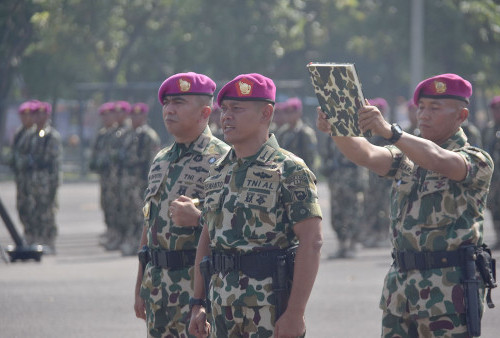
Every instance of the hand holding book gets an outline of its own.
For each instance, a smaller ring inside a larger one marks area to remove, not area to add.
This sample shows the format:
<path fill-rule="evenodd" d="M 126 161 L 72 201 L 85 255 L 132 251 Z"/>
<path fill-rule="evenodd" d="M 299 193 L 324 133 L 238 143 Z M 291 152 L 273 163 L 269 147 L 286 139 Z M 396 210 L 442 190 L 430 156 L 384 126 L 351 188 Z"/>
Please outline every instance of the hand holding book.
<path fill-rule="evenodd" d="M 321 109 L 327 114 L 327 119 L 331 126 L 331 132 L 332 136 L 361 136 L 370 137 L 369 131 L 364 133 L 359 129 L 358 122 L 358 115 L 357 111 L 366 103 L 362 92 L 360 83 L 355 69 L 354 64 L 322 63 L 309 63 L 307 67 L 310 74 L 312 83 Z"/>

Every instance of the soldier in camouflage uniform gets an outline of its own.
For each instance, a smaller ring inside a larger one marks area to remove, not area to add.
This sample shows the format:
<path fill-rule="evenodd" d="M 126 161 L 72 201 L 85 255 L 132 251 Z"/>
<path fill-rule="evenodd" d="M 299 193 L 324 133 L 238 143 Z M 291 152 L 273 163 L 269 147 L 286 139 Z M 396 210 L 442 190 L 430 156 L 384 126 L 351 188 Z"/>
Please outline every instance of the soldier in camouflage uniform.
<path fill-rule="evenodd" d="M 57 204 L 57 190 L 61 183 L 62 144 L 60 135 L 55 129 L 50 126 L 49 119 L 51 115 L 52 107 L 47 102 L 38 102 L 38 106 L 33 113 L 33 118 L 36 125 L 36 130 L 30 135 L 29 144 L 28 170 L 27 185 L 28 195 L 30 200 L 29 204 L 33 206 L 30 211 L 25 232 L 28 244 L 44 244 L 44 253 L 51 254 L 55 254 L 55 241 L 57 234 L 56 216 Z"/>
<path fill-rule="evenodd" d="M 123 162 L 122 183 L 123 193 L 120 197 L 122 204 L 120 216 L 125 226 L 125 231 L 120 250 L 124 256 L 137 254 L 137 247 L 141 237 L 143 221 L 142 211 L 143 203 L 143 194 L 147 187 L 147 179 L 150 166 L 154 157 L 159 150 L 160 144 L 160 140 L 156 132 L 147 123 L 149 107 L 146 103 L 137 103 L 132 106 L 131 112 L 132 134 L 125 141 L 124 147 L 126 156 Z"/>
<path fill-rule="evenodd" d="M 389 212 L 390 204 L 389 195 L 391 186 L 391 182 L 380 177 L 375 172 L 369 172 L 368 184 L 366 193 L 365 206 L 365 223 L 364 230 L 361 236 L 363 244 L 367 247 L 373 247 L 389 245 L 387 227 L 389 223 Z M 370 104 L 377 107 L 381 112 L 384 117 L 388 117 L 389 111 L 389 107 L 387 101 L 382 98 L 369 99 Z M 386 140 L 376 134 L 369 138 L 372 144 L 379 146 L 384 146 L 388 144 Z"/>
<path fill-rule="evenodd" d="M 112 208 L 114 207 L 114 198 L 112 198 L 110 191 L 110 170 L 111 148 L 111 140 L 116 129 L 116 116 L 113 102 L 106 102 L 99 107 L 99 112 L 102 122 L 102 126 L 99 130 L 93 144 L 89 164 L 89 169 L 99 175 L 100 181 L 100 204 L 104 214 L 104 219 L 106 227 L 106 231 L 102 236 L 102 244 L 106 243 L 111 220 L 111 214 L 115 212 Z"/>
<path fill-rule="evenodd" d="M 356 165 L 343 156 L 333 141 L 329 138 L 322 138 L 323 145 L 319 148 L 322 160 L 321 173 L 328 179 L 328 183 L 330 195 L 330 213 L 331 225 L 337 237 L 339 246 L 336 252 L 328 256 L 330 258 L 355 258 L 357 249 L 356 244 L 360 243 L 360 237 L 364 228 L 362 224 L 365 222 L 364 207 L 364 199 L 368 184 L 368 173 L 367 169 Z"/>
<path fill-rule="evenodd" d="M 466 306 L 476 305 L 481 312 L 484 297 L 475 304 L 467 303 L 464 298 L 465 286 L 460 282 L 465 279 L 464 250 L 469 245 L 479 246 L 483 244 L 483 225 L 486 199 L 494 164 L 489 155 L 481 149 L 470 146 L 460 125 L 468 116 L 467 106 L 473 90 L 469 82 L 454 74 L 443 74 L 422 81 L 415 90 L 414 101 L 418 106 L 417 115 L 422 138 L 404 132 L 395 124 L 391 125 L 384 120 L 379 110 L 372 105 L 359 109 L 359 126 L 362 131 L 370 130 L 375 135 L 380 135 L 394 145 L 384 147 L 374 146 L 363 138 L 333 137 L 335 141 L 345 156 L 357 164 L 365 166 L 379 174 L 392 180 L 391 209 L 391 239 L 394 247 L 393 256 L 395 260 L 385 279 L 380 305 L 383 310 L 382 337 L 469 337 L 466 319 Z M 318 109 L 317 127 L 326 133 L 330 130 L 325 114 Z M 484 296 L 484 285 L 481 281 L 478 294 Z"/>
<path fill-rule="evenodd" d="M 314 175 L 300 158 L 279 147 L 274 135 L 267 133 L 272 119 L 276 88 L 271 80 L 259 74 L 242 74 L 226 84 L 218 94 L 218 102 L 222 109 L 222 124 L 225 138 L 234 146 L 229 153 L 215 163 L 205 183 L 206 198 L 202 218 L 203 228 L 196 256 L 196 267 L 204 255 L 212 254 L 214 271 L 208 291 L 214 323 L 212 337 L 262 337 L 301 336 L 305 331 L 304 312 L 318 269 L 322 239 L 321 230 L 321 212 L 317 197 Z M 192 310 L 190 333 L 199 336 L 207 334 L 210 326 L 206 320 L 203 283 L 200 277 L 200 269 L 195 270 L 195 298 L 191 300 Z M 285 261 L 290 267 L 294 266 L 294 274 L 288 269 L 288 277 L 293 277 L 288 305 L 284 310 L 287 296 L 284 289 L 288 286 L 286 276 Z M 285 250 L 298 243 L 295 262 L 285 259 Z M 282 264 L 280 269 L 278 257 L 282 257 Z"/>
<path fill-rule="evenodd" d="M 129 116 L 131 112 L 131 104 L 125 101 L 116 101 L 114 104 L 114 111 L 116 119 L 116 125 L 110 138 L 110 158 L 108 182 L 109 192 L 106 203 L 109 211 L 108 216 L 109 222 L 107 240 L 104 246 L 107 250 L 118 250 L 122 244 L 130 226 L 129 220 L 126 216 L 128 200 L 127 191 L 130 187 L 131 182 L 127 181 L 125 162 L 128 157 L 127 148 L 133 141 L 133 133 L 130 122 Z"/>
<path fill-rule="evenodd" d="M 203 183 L 209 172 L 209 167 L 230 148 L 211 134 L 208 124 L 216 84 L 205 75 L 188 72 L 174 75 L 165 80 L 159 89 L 158 97 L 163 106 L 163 117 L 167 130 L 176 138 L 174 144 L 161 150 L 156 156 L 149 171 L 148 186 L 145 193 L 144 222 L 141 245 L 147 245 L 152 259 L 146 266 L 140 261 L 135 292 L 135 308 L 136 316 L 147 321 L 148 337 L 188 337 L 189 299 L 193 294 L 194 258 L 196 248 L 201 231 L 199 224 L 200 210 L 196 208 L 194 198 L 201 200 L 205 197 Z"/>
<path fill-rule="evenodd" d="M 14 135 L 13 141 L 7 161 L 14 174 L 17 191 L 16 200 L 16 204 L 20 220 L 24 227 L 26 228 L 27 224 L 27 218 L 30 214 L 30 200 L 27 195 L 28 189 L 27 184 L 28 180 L 27 176 L 29 172 L 26 167 L 28 163 L 29 147 L 29 142 L 26 142 L 31 139 L 31 135 L 36 128 L 34 123 L 32 114 L 35 109 L 37 104 L 31 101 L 28 101 L 21 104 L 18 110 L 20 119 L 22 124 L 16 131 Z"/>
<path fill-rule="evenodd" d="M 317 140 L 315 131 L 302 120 L 303 111 L 302 102 L 299 98 L 293 97 L 286 101 L 283 113 L 286 117 L 287 123 L 282 126 L 277 130 L 276 135 L 277 140 L 281 147 L 293 153 L 304 160 L 307 165 L 311 170 L 315 170 L 314 164 L 317 153 Z"/>
<path fill-rule="evenodd" d="M 496 96 L 491 101 L 489 105 L 491 113 L 492 120 L 489 121 L 483 133 L 483 143 L 485 150 L 489 153 L 493 160 L 495 165 L 495 170 L 492 177 L 490 189 L 487 202 L 492 215 L 494 229 L 496 234 L 496 243 L 494 248 L 498 250 L 500 249 L 500 96 Z"/>

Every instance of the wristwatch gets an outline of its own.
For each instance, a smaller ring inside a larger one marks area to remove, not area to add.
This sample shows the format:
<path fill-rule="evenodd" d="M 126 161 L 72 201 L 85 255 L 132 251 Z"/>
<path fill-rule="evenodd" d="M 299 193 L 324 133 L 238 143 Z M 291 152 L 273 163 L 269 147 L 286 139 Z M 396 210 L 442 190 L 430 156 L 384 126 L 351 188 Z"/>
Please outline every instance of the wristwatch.
<path fill-rule="evenodd" d="M 204 307 L 205 308 L 207 308 L 206 301 L 204 299 L 196 298 L 191 297 L 189 301 L 189 309 L 192 310 L 193 306 L 198 305 L 200 305 Z"/>
<path fill-rule="evenodd" d="M 403 132 L 402 128 L 396 123 L 395 123 L 391 125 L 392 136 L 390 137 L 392 138 L 386 139 L 389 143 L 393 144 L 397 142 L 400 138 L 402 136 Z"/>

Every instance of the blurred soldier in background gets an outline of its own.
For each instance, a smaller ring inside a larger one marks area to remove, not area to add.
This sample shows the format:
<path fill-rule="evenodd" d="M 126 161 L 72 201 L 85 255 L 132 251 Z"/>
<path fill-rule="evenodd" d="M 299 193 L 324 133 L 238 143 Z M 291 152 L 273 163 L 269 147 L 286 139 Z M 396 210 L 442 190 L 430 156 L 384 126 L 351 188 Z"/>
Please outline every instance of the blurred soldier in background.
<path fill-rule="evenodd" d="M 176 74 L 166 79 L 159 88 L 158 98 L 163 107 L 163 118 L 167 131 L 175 137 L 175 143 L 161 150 L 156 156 L 150 168 L 143 212 L 144 224 L 140 245 L 145 247 L 152 260 L 140 259 L 136 281 L 134 310 L 137 317 L 146 320 L 148 337 L 189 337 L 187 331 L 190 317 L 189 298 L 193 296 L 194 262 L 195 252 L 201 231 L 199 223 L 200 211 L 192 199 L 197 198 L 201 203 L 205 196 L 203 182 L 208 177 L 209 167 L 230 148 L 212 135 L 208 126 L 216 84 L 207 76 L 191 72 Z"/>
<path fill-rule="evenodd" d="M 30 213 L 30 200 L 27 194 L 27 185 L 28 181 L 27 177 L 28 173 L 26 165 L 28 164 L 29 146 L 29 140 L 36 127 L 33 120 L 33 112 L 37 104 L 31 101 L 28 101 L 21 104 L 18 110 L 19 116 L 22 124 L 15 132 L 9 155 L 7 161 L 14 175 L 17 190 L 16 203 L 20 221 L 26 229 L 28 223 L 27 218 Z"/>
<path fill-rule="evenodd" d="M 29 213 L 27 225 L 25 229 L 26 239 L 29 244 L 44 244 L 44 253 L 51 254 L 55 254 L 55 241 L 57 234 L 57 228 L 55 216 L 57 208 L 57 190 L 61 182 L 62 145 L 59 133 L 50 125 L 49 121 L 52 110 L 51 104 L 44 102 L 36 102 L 33 114 L 33 121 L 36 125 L 36 130 L 30 134 L 29 145 L 27 188 L 28 195 L 31 200 L 29 204 L 33 206 Z"/>
<path fill-rule="evenodd" d="M 213 135 L 214 136 L 220 140 L 224 139 L 223 131 L 222 130 L 220 118 L 221 116 L 221 110 L 217 103 L 214 102 L 213 106 L 212 111 L 209 118 L 209 126 L 211 131 Z"/>
<path fill-rule="evenodd" d="M 463 122 L 461 126 L 468 139 L 468 143 L 473 146 L 480 148 L 483 148 L 482 137 L 481 133 L 478 127 L 473 124 L 470 120 L 470 115 L 469 118 Z"/>
<path fill-rule="evenodd" d="M 365 222 L 364 207 L 364 198 L 368 183 L 368 171 L 365 167 L 358 166 L 343 156 L 331 138 L 320 138 L 322 146 L 319 147 L 319 152 L 321 156 L 321 172 L 328 180 L 330 198 L 331 226 L 336 234 L 339 246 L 336 252 L 328 256 L 330 258 L 353 258 L 356 254 L 356 244 L 359 242 L 363 229 L 362 223 Z"/>
<path fill-rule="evenodd" d="M 370 170 L 369 175 L 368 189 L 365 196 L 365 228 L 362 237 L 363 244 L 367 247 L 374 247 L 388 245 L 390 244 L 388 240 L 389 236 L 387 228 L 389 221 L 389 213 L 390 201 L 389 197 L 391 182 L 381 178 L 374 172 Z M 369 100 L 370 104 L 377 107 L 385 118 L 389 119 L 389 107 L 387 101 L 381 97 Z M 373 145 L 382 146 L 388 145 L 387 141 L 380 136 L 373 136 L 368 139 Z"/>
<path fill-rule="evenodd" d="M 491 212 L 493 221 L 494 228 L 496 235 L 496 243 L 494 246 L 495 249 L 500 249 L 500 96 L 495 96 L 490 102 L 489 106 L 491 114 L 491 119 L 488 123 L 483 133 L 483 141 L 484 149 L 489 153 L 493 160 L 495 169 L 493 172 L 487 203 L 488 207 Z"/>
<path fill-rule="evenodd" d="M 113 102 L 106 102 L 99 107 L 99 113 L 102 122 L 102 126 L 99 130 L 93 144 L 92 149 L 89 166 L 90 170 L 98 174 L 100 178 L 100 204 L 104 214 L 104 219 L 106 227 L 106 231 L 101 238 L 101 244 L 105 244 L 107 240 L 107 237 L 111 222 L 111 213 L 115 212 L 113 209 L 115 198 L 111 197 L 110 182 L 111 139 L 116 129 L 116 118 Z"/>
<path fill-rule="evenodd" d="M 125 160 L 127 156 L 127 145 L 132 143 L 133 134 L 129 118 L 131 111 L 131 104 L 125 101 L 115 101 L 114 108 L 116 119 L 116 126 L 110 140 L 111 156 L 109 181 L 110 195 L 111 201 L 105 202 L 110 204 L 110 222 L 108 232 L 107 240 L 104 246 L 107 250 L 118 250 L 122 244 L 130 222 L 124 220 L 123 213 L 125 213 L 126 197 L 127 182 L 123 182 L 125 166 Z"/>
<path fill-rule="evenodd" d="M 119 223 L 124 225 L 124 230 L 122 242 L 120 249 L 123 255 L 135 255 L 140 241 L 142 229 L 143 219 L 142 209 L 143 205 L 143 194 L 147 187 L 147 179 L 149 168 L 154 157 L 159 150 L 160 146 L 160 139 L 156 132 L 146 123 L 150 106 L 144 103 L 137 103 L 132 106 L 131 113 L 132 132 L 129 137 L 125 138 L 123 146 L 125 150 L 125 156 L 122 164 L 123 166 L 120 186 L 123 192 L 119 199 L 122 201 L 121 213 L 118 215 L 121 219 Z"/>
<path fill-rule="evenodd" d="M 286 124 L 283 125 L 277 130 L 276 135 L 277 140 L 281 147 L 293 153 L 304 160 L 310 170 L 315 171 L 315 160 L 317 153 L 317 140 L 315 131 L 302 120 L 303 111 L 302 106 L 302 102 L 298 97 L 294 97 L 287 100 L 282 113 L 285 114 Z"/>
<path fill-rule="evenodd" d="M 417 114 L 418 107 L 413 103 L 413 100 L 409 100 L 411 101 L 408 101 L 407 106 L 408 119 L 410 123 L 408 127 L 408 128 L 405 129 L 406 132 L 416 136 L 420 136 L 420 131 L 418 127 Z"/>
<path fill-rule="evenodd" d="M 284 108 L 286 107 L 286 102 L 277 102 L 275 105 L 275 109 L 273 117 L 273 120 L 269 128 L 270 133 L 272 133 L 276 134 L 280 127 L 281 128 L 287 121 L 286 116 L 284 112 Z"/>

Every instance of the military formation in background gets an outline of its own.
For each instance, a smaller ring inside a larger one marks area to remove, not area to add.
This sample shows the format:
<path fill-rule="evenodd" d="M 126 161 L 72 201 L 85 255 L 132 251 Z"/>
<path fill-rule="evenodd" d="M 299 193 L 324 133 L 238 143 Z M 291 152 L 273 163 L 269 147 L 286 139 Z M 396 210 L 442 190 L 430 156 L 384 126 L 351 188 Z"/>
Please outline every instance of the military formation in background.
<path fill-rule="evenodd" d="M 332 225 L 338 240 L 338 250 L 328 253 L 329 258 L 354 258 L 359 247 L 388 246 L 388 206 L 389 183 L 363 168 L 354 165 L 342 156 L 330 138 L 316 138 L 316 131 L 303 121 L 302 101 L 297 98 L 291 98 L 283 102 L 276 102 L 273 121 L 270 128 L 283 148 L 304 159 L 309 168 L 316 171 L 328 182 Z M 145 103 L 130 104 L 124 101 L 103 103 L 98 110 L 102 122 L 92 146 L 89 166 L 100 178 L 100 204 L 103 211 L 106 231 L 101 238 L 101 244 L 108 250 L 121 250 L 124 255 L 135 254 L 142 227 L 142 214 L 143 194 L 147 186 L 147 175 L 149 166 L 160 147 L 160 140 L 157 134 L 147 123 L 149 107 Z M 61 166 L 62 148 L 59 133 L 48 123 L 52 109 L 48 103 L 33 100 L 22 103 L 18 109 L 21 125 L 15 133 L 7 161 L 14 174 L 17 190 L 17 209 L 28 243 L 45 244 L 45 253 L 55 252 L 55 241 L 57 230 L 55 215 L 57 208 L 56 192 L 61 180 Z M 489 105 L 491 119 L 482 131 L 468 120 L 461 126 L 471 145 L 481 147 L 489 152 L 498 168 L 500 164 L 500 96 L 493 98 Z M 497 236 L 497 248 L 500 248 L 500 170 L 494 171 L 488 202 Z M 407 117 L 406 131 L 417 136 L 421 135 L 416 120 L 417 107 L 411 100 L 406 103 Z M 213 135 L 220 139 L 224 139 L 220 122 L 220 109 L 215 102 L 209 124 Z M 376 98 L 369 101 L 388 116 L 389 106 L 384 98 Z M 383 140 L 372 137 L 370 141 L 376 144 L 383 144 Z"/>
<path fill-rule="evenodd" d="M 489 106 L 491 115 L 491 119 L 488 123 L 482 134 L 483 138 L 482 142 L 485 150 L 489 153 L 494 163 L 495 170 L 493 171 L 487 203 L 487 204 L 492 216 L 494 229 L 496 234 L 496 244 L 492 247 L 495 249 L 500 249 L 500 96 L 495 96 L 490 102 Z"/>
<path fill-rule="evenodd" d="M 93 145 L 89 167 L 100 176 L 101 194 L 100 199 L 107 231 L 101 236 L 101 244 L 108 250 L 121 250 L 123 255 L 131 255 L 136 254 L 142 226 L 142 217 L 143 195 L 147 185 L 147 173 L 153 158 L 160 146 L 160 141 L 156 132 L 146 123 L 149 111 L 149 107 L 144 103 L 131 104 L 125 101 L 106 102 L 98 109 L 102 120 L 102 127 L 98 132 Z"/>
<path fill-rule="evenodd" d="M 17 190 L 17 206 L 19 217 L 24 228 L 24 234 L 27 244 L 41 244 L 45 254 L 55 254 L 56 249 L 55 244 L 57 233 L 56 217 L 57 205 L 57 190 L 61 183 L 62 144 L 60 135 L 50 124 L 52 108 L 49 103 L 32 100 L 21 104 L 18 110 L 22 125 L 15 133 L 8 162 L 14 174 Z"/>
<path fill-rule="evenodd" d="M 304 161 L 310 170 L 315 171 L 315 161 L 317 154 L 317 140 L 315 130 L 313 129 L 304 122 L 302 118 L 303 114 L 303 105 L 301 100 L 296 97 L 292 97 L 282 104 L 280 114 L 282 114 L 284 123 L 276 130 L 276 138 L 281 147 L 293 153 L 304 160 Z"/>

